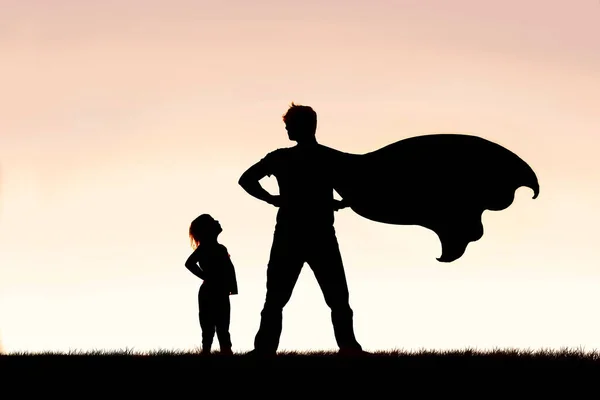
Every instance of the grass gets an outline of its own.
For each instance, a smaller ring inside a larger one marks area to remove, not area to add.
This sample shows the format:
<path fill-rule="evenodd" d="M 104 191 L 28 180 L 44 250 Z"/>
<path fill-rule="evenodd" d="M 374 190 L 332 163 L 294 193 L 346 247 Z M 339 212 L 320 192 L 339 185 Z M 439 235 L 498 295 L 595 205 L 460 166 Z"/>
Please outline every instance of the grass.
<path fill-rule="evenodd" d="M 244 356 L 247 353 L 236 353 L 232 356 L 225 356 L 214 350 L 210 357 L 201 355 L 199 350 L 158 350 L 147 352 L 137 351 L 133 348 L 114 351 L 105 350 L 85 351 L 74 350 L 67 352 L 18 352 L 0 355 L 0 359 L 3 364 L 12 362 L 31 363 L 50 361 L 76 364 L 84 361 L 120 363 L 130 360 L 141 365 L 159 360 L 166 363 L 192 363 L 200 367 L 206 365 L 219 365 L 235 367 L 267 362 L 271 365 L 301 367 L 363 365 L 395 367 L 438 367 L 442 365 L 470 365 L 499 367 L 504 366 L 574 366 L 600 366 L 600 351 L 586 351 L 582 349 L 543 350 L 499 349 L 485 351 L 471 349 L 444 351 L 427 350 L 413 351 L 392 350 L 371 352 L 366 356 L 342 356 L 332 351 L 308 351 L 304 352 L 288 351 L 280 351 L 277 356 L 266 360 L 256 359 Z"/>
<path fill-rule="evenodd" d="M 166 387 L 164 394 L 172 398 L 175 390 L 198 391 L 205 387 L 213 387 L 226 392 L 220 397 L 233 398 L 232 391 L 238 391 L 248 399 L 252 390 L 262 397 L 269 390 L 282 397 L 304 390 L 314 394 L 317 389 L 321 395 L 314 398 L 333 397 L 354 397 L 362 390 L 368 390 L 371 398 L 382 398 L 391 390 L 408 398 L 428 398 L 433 391 L 441 391 L 447 399 L 450 391 L 463 395 L 474 392 L 476 398 L 487 398 L 486 390 L 510 392 L 511 396 L 524 396 L 524 387 L 533 386 L 533 396 L 538 399 L 544 389 L 555 395 L 560 393 L 558 385 L 569 386 L 564 393 L 569 398 L 574 398 L 576 390 L 584 391 L 586 377 L 591 377 L 594 388 L 600 375 L 600 352 L 580 349 L 542 350 L 499 349 L 488 351 L 472 349 L 449 351 L 407 351 L 395 350 L 374 352 L 367 356 L 341 356 L 334 352 L 319 351 L 305 352 L 280 352 L 276 357 L 265 359 L 246 357 L 244 352 L 228 356 L 215 352 L 210 356 L 203 356 L 197 351 L 159 350 L 148 352 L 125 349 L 117 351 L 72 351 L 68 352 L 14 353 L 0 355 L 0 378 L 4 387 L 41 388 L 46 397 L 52 387 L 62 394 L 69 389 L 77 396 L 88 395 L 101 389 L 122 395 L 124 385 L 131 386 L 138 397 L 143 390 L 156 395 L 161 387 Z M 415 389 L 420 394 L 416 397 L 410 395 Z M 570 382 L 567 377 L 576 377 Z M 332 395 L 323 395 L 326 390 Z"/>

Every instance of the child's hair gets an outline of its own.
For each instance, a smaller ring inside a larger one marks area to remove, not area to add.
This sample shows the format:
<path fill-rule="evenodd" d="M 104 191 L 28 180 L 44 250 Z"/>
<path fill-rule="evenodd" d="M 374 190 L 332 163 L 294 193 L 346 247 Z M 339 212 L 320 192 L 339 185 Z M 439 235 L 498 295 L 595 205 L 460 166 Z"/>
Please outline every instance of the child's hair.
<path fill-rule="evenodd" d="M 192 250 L 196 250 L 198 248 L 199 244 L 199 240 L 195 239 L 195 238 L 191 232 L 189 236 L 190 238 L 190 243 Z M 190 229 L 191 231 L 191 228 Z"/>
<path fill-rule="evenodd" d="M 196 218 L 192 221 L 189 227 L 189 232 L 190 244 L 193 250 L 196 250 L 200 243 L 200 239 L 207 233 L 207 224 L 211 223 L 213 219 L 209 214 L 202 214 Z"/>

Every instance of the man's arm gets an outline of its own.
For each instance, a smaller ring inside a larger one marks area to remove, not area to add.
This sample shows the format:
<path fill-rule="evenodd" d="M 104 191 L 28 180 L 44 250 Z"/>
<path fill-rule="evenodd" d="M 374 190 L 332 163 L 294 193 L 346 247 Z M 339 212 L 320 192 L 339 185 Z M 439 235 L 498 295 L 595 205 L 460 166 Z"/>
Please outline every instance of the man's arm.
<path fill-rule="evenodd" d="M 278 196 L 275 196 L 266 191 L 261 185 L 259 181 L 263 178 L 272 174 L 268 164 L 269 156 L 268 154 L 267 156 L 246 170 L 241 176 L 238 183 L 247 193 L 258 199 L 273 205 L 278 205 Z"/>
<path fill-rule="evenodd" d="M 337 211 L 341 209 L 349 207 L 349 206 L 348 202 L 344 199 L 340 200 L 334 199 L 334 211 Z"/>
<path fill-rule="evenodd" d="M 196 251 L 194 251 L 188 258 L 185 263 L 185 267 L 192 273 L 199 278 L 204 280 L 205 276 L 204 271 L 200 268 L 198 264 L 197 265 L 198 260 Z"/>
<path fill-rule="evenodd" d="M 334 199 L 333 203 L 333 207 L 334 211 L 338 211 L 341 209 L 346 208 L 350 206 L 349 203 L 346 198 L 342 198 L 341 200 Z M 334 186 L 333 191 L 334 189 L 335 193 L 339 195 L 339 193 Z"/>

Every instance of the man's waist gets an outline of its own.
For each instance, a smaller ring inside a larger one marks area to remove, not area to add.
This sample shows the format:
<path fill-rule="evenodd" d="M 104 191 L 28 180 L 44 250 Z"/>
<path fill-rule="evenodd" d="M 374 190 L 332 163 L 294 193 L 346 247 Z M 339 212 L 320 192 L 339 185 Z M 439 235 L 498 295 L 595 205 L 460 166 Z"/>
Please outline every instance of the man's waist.
<path fill-rule="evenodd" d="M 292 221 L 295 223 L 304 223 L 317 224 L 321 223 L 328 224 L 332 224 L 334 220 L 334 216 L 333 211 L 329 212 L 299 212 L 297 211 L 280 209 L 277 215 L 278 221 Z"/>
<path fill-rule="evenodd" d="M 314 206 L 303 204 L 301 205 L 283 205 L 279 207 L 279 213 L 285 214 L 296 215 L 308 216 L 313 215 L 317 216 L 328 215 L 333 215 L 334 211 L 333 208 L 333 204 L 327 205 Z"/>
<path fill-rule="evenodd" d="M 319 229 L 333 229 L 334 223 L 334 219 L 333 215 L 329 217 L 323 218 L 309 217 L 305 217 L 296 215 L 292 216 L 281 213 L 277 215 L 276 222 L 276 227 L 280 229 L 286 228 L 290 228 L 295 230 L 300 229 L 312 229 L 310 230 Z"/>

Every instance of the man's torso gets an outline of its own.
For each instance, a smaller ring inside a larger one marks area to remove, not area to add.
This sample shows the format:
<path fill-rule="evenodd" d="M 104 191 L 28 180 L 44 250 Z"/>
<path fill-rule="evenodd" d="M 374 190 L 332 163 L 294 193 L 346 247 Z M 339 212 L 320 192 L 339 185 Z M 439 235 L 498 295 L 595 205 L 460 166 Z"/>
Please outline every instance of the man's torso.
<path fill-rule="evenodd" d="M 272 158 L 273 174 L 278 182 L 281 205 L 277 215 L 277 223 L 281 226 L 308 227 L 332 226 L 334 221 L 333 200 L 333 189 L 328 166 L 328 162 L 323 146 L 317 144 L 305 147 L 299 146 L 279 149 L 269 154 Z"/>

